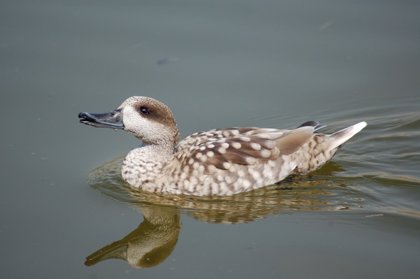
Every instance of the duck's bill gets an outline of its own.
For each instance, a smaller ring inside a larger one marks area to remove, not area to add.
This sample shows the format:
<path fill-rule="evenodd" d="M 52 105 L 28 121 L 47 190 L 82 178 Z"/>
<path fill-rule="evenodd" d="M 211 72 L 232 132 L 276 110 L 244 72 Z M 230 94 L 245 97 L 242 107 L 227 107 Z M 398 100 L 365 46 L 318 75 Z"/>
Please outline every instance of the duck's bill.
<path fill-rule="evenodd" d="M 96 251 L 90 255 L 86 257 L 85 264 L 87 266 L 91 266 L 108 259 L 124 259 L 124 254 L 127 253 L 128 245 L 125 241 L 121 240 L 119 240 L 100 249 Z"/>
<path fill-rule="evenodd" d="M 120 110 L 116 110 L 108 113 L 93 113 L 83 112 L 79 113 L 78 118 L 79 116 L 79 121 L 84 124 L 100 128 L 125 129 L 124 128 L 124 127 Z"/>

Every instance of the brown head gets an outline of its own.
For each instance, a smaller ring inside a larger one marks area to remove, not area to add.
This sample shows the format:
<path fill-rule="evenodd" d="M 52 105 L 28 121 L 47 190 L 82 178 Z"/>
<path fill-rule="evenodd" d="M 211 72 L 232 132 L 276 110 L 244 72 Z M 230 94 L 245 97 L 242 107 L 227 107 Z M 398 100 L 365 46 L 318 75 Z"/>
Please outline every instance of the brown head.
<path fill-rule="evenodd" d="M 127 99 L 115 110 L 109 113 L 104 113 L 98 114 L 83 112 L 79 114 L 79 119 L 81 123 L 97 127 L 104 127 L 118 129 L 122 129 L 128 131 L 147 144 L 177 144 L 179 135 L 174 116 L 170 108 L 163 103 L 153 98 L 140 96 L 134 96 Z"/>

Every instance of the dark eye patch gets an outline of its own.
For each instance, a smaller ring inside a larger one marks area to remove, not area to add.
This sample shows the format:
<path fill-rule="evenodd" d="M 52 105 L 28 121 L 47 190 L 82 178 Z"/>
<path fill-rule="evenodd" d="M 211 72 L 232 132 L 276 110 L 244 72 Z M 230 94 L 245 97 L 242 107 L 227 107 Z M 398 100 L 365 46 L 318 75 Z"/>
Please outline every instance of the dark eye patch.
<path fill-rule="evenodd" d="M 148 107 L 144 106 L 141 106 L 139 109 L 140 112 L 145 115 L 150 115 L 151 111 Z"/>

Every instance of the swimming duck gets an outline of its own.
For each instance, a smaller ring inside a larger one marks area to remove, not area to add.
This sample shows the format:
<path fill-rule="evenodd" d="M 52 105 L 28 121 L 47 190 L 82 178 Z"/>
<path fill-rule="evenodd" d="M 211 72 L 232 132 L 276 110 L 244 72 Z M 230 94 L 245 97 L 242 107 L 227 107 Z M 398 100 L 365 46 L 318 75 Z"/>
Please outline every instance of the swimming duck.
<path fill-rule="evenodd" d="M 295 129 L 258 128 L 254 127 L 217 129 L 195 133 L 179 141 L 179 132 L 171 109 L 163 103 L 150 97 L 134 96 L 124 101 L 116 110 L 108 113 L 93 113 L 83 112 L 79 113 L 79 121 L 90 126 L 126 130 L 142 141 L 143 146 L 130 151 L 125 158 L 121 170 L 122 176 L 132 187 L 151 192 L 167 194 L 205 196 L 226 196 L 248 191 L 276 183 L 293 174 L 306 174 L 319 168 L 333 157 L 339 147 L 365 127 L 367 122 L 361 122 L 329 135 L 316 132 L 322 126 L 316 121 L 307 121 Z"/>

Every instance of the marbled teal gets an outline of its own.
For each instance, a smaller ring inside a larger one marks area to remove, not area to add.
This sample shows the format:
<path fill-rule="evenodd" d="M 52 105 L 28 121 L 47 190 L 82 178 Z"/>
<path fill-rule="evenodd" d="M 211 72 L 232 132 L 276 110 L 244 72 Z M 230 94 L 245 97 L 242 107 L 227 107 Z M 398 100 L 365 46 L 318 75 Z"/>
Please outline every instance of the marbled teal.
<path fill-rule="evenodd" d="M 135 96 L 127 99 L 115 111 L 100 114 L 83 112 L 79 114 L 79 122 L 96 127 L 104 127 L 128 131 L 144 142 L 143 146 L 130 151 L 124 160 L 121 171 L 123 179 L 133 187 L 150 192 L 202 196 L 225 196 L 253 190 L 281 181 L 292 174 L 305 174 L 317 169 L 331 159 L 339 147 L 366 126 L 366 122 L 361 122 L 329 135 L 318 133 L 319 123 L 314 121 L 306 122 L 295 129 L 258 128 L 254 127 L 218 129 L 195 133 L 179 141 L 179 132 L 172 112 L 168 106 L 159 101 L 149 97 Z"/>

